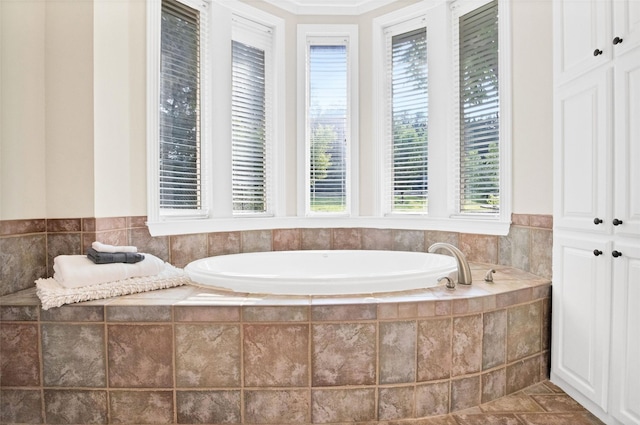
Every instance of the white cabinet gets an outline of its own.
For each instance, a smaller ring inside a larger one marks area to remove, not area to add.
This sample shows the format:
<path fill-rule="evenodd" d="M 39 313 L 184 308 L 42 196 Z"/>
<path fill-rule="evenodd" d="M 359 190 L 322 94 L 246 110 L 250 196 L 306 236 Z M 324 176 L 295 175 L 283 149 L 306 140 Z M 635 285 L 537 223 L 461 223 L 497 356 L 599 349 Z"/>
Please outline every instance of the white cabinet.
<path fill-rule="evenodd" d="M 552 357 L 552 374 L 569 384 L 601 409 L 606 411 L 608 396 L 607 389 L 610 337 L 610 324 L 612 287 L 611 282 L 611 242 L 605 240 L 595 241 L 590 237 L 554 235 L 554 273 L 552 291 L 553 308 Z"/>
<path fill-rule="evenodd" d="M 554 382 L 608 424 L 640 425 L 640 0 L 560 0 L 554 2 L 554 216 L 552 364 L 551 377 Z"/>
<path fill-rule="evenodd" d="M 592 70 L 609 61 L 614 57 L 625 53 L 640 45 L 640 0 L 614 0 L 610 1 L 596 0 L 564 0 L 554 2 L 554 67 L 556 82 L 563 83 Z"/>
<path fill-rule="evenodd" d="M 640 276 L 640 247 L 637 243 L 621 242 L 616 244 L 614 248 L 623 255 L 613 261 L 613 305 L 615 310 L 613 314 L 611 348 L 611 378 L 610 382 L 611 394 L 610 411 L 614 418 L 624 425 L 640 425 Z"/>
<path fill-rule="evenodd" d="M 615 69 L 614 145 L 614 205 L 611 220 L 617 219 L 623 223 L 614 227 L 615 235 L 628 236 L 640 236 L 640 46 L 615 59 Z"/>
<path fill-rule="evenodd" d="M 612 225 L 610 220 L 612 199 L 611 194 L 612 175 L 610 166 L 613 150 L 611 149 L 612 69 L 608 67 L 601 72 L 590 73 L 574 81 L 557 88 L 554 95 L 554 113 L 555 117 L 554 130 L 554 227 L 602 233 L 608 233 Z"/>

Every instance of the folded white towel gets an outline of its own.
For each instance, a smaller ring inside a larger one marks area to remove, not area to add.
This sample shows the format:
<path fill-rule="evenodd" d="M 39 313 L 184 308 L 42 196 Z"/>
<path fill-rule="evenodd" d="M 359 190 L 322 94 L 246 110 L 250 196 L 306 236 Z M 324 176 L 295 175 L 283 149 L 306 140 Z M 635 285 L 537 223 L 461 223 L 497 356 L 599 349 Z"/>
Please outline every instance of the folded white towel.
<path fill-rule="evenodd" d="M 120 252 L 137 252 L 137 247 L 133 246 L 119 246 L 106 244 L 96 241 L 92 242 L 92 248 L 99 252 L 105 252 L 109 253 Z"/>
<path fill-rule="evenodd" d="M 108 298 L 112 297 L 180 286 L 191 282 L 182 269 L 176 268 L 166 262 L 162 272 L 154 276 L 140 277 L 77 288 L 66 288 L 62 286 L 53 278 L 39 279 L 35 281 L 37 290 L 37 294 L 41 301 L 42 309 L 46 310 L 53 307 L 57 307 L 67 304 Z"/>
<path fill-rule="evenodd" d="M 162 271 L 165 263 L 160 259 L 150 254 L 145 254 L 145 260 L 132 264 L 123 263 L 101 264 L 96 264 L 84 255 L 60 255 L 54 258 L 54 274 L 53 278 L 62 286 L 68 288 L 75 288 L 109 282 L 122 280 L 134 277 L 140 277 L 156 275 Z"/>

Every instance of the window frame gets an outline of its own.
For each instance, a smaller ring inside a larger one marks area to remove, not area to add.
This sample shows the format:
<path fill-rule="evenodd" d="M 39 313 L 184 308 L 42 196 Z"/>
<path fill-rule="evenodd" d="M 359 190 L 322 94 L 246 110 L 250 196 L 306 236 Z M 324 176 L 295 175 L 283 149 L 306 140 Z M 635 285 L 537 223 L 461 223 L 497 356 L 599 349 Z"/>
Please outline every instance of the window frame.
<path fill-rule="evenodd" d="M 177 0 L 190 7 L 199 8 L 201 23 L 209 30 L 201 37 L 202 53 L 201 83 L 203 87 L 202 96 L 202 139 L 201 172 L 202 210 L 195 213 L 179 211 L 171 212 L 160 209 L 159 196 L 159 122 L 157 105 L 159 97 L 160 72 L 161 0 L 147 0 L 147 209 L 147 224 L 152 235 L 164 235 L 270 227 L 269 220 L 284 215 L 286 206 L 284 165 L 285 103 L 285 75 L 277 70 L 285 68 L 285 27 L 284 20 L 235 0 Z M 263 214 L 233 214 L 232 198 L 231 141 L 231 45 L 234 15 L 271 29 L 273 33 L 272 61 L 275 72 L 271 72 L 273 92 L 271 133 L 273 137 L 270 149 L 272 171 L 268 185 L 271 189 L 271 212 Z M 210 65 L 212 57 L 226 58 L 217 60 L 215 68 Z"/>
<path fill-rule="evenodd" d="M 491 234 L 507 234 L 511 221 L 512 202 L 511 185 L 511 122 L 512 118 L 511 101 L 511 46 L 510 9 L 508 0 L 498 0 L 499 13 L 500 121 L 500 181 L 501 207 L 499 213 L 491 216 L 483 215 L 461 214 L 459 210 L 458 140 L 451 144 L 455 134 L 454 110 L 459 107 L 458 98 L 450 95 L 455 86 L 452 78 L 455 55 L 453 41 L 453 23 L 460 11 L 468 11 L 490 1 L 486 0 L 473 1 L 470 10 L 467 1 L 458 0 L 450 4 L 440 3 L 430 5 L 416 4 L 374 19 L 372 27 L 373 45 L 373 87 L 374 155 L 375 159 L 374 178 L 376 185 L 374 192 L 375 215 L 383 218 L 391 228 L 408 228 Z M 386 123 L 390 113 L 385 108 L 389 94 L 386 88 L 385 30 L 422 17 L 426 20 L 430 85 L 429 86 L 429 207 L 427 213 L 393 213 L 386 207 L 391 204 L 384 196 L 389 194 L 389 176 L 384 172 L 388 158 L 387 151 L 390 142 Z M 448 65 L 435 67 L 435 63 Z"/>
<path fill-rule="evenodd" d="M 298 217 L 321 218 L 335 218 L 358 217 L 359 213 L 359 112 L 358 81 L 359 73 L 359 49 L 358 26 L 350 24 L 342 25 L 299 24 L 297 28 L 297 196 L 298 203 L 297 208 Z M 308 130 L 308 112 L 307 108 L 308 100 L 308 58 L 307 54 L 309 40 L 319 40 L 317 45 L 327 45 L 331 39 L 340 40 L 347 39 L 347 81 L 348 89 L 347 125 L 349 134 L 347 160 L 347 190 L 346 211 L 337 213 L 317 212 L 310 211 L 309 204 L 309 170 L 309 159 L 306 154 L 309 137 Z"/>

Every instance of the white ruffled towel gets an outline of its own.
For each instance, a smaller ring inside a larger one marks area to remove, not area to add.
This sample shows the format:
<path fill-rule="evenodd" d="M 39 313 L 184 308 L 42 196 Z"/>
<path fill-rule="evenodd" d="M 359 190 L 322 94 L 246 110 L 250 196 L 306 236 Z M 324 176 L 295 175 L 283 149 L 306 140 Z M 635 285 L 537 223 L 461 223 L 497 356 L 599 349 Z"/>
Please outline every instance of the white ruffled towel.
<path fill-rule="evenodd" d="M 53 266 L 54 274 L 53 278 L 62 286 L 66 288 L 75 288 L 122 280 L 135 277 L 142 277 L 156 275 L 162 271 L 165 263 L 160 259 L 150 254 L 144 254 L 144 260 L 133 264 L 122 263 L 102 264 L 96 264 L 84 255 L 59 255 L 55 257 Z"/>

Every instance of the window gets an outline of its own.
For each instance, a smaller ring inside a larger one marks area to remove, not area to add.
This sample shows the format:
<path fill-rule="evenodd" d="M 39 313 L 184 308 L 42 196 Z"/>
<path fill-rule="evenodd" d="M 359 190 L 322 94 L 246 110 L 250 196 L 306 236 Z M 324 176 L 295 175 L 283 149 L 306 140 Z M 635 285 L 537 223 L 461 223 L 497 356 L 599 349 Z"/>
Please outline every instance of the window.
<path fill-rule="evenodd" d="M 422 4 L 408 7 L 375 19 L 373 23 L 374 45 L 374 134 L 378 189 L 376 195 L 377 215 L 402 221 L 400 226 L 423 227 L 461 231 L 477 231 L 478 221 L 483 223 L 483 232 L 490 232 L 489 228 L 506 229 L 510 219 L 510 94 L 509 87 L 510 73 L 509 58 L 500 52 L 509 52 L 509 21 L 498 17 L 508 16 L 508 2 L 480 0 L 437 4 L 426 7 Z"/>
<path fill-rule="evenodd" d="M 408 26 L 417 28 L 405 32 L 404 28 L 387 31 L 388 56 L 390 60 L 389 66 L 390 102 L 389 129 L 391 149 L 388 161 L 392 194 L 389 198 L 391 205 L 389 209 L 393 212 L 426 212 L 428 203 L 428 80 L 427 57 L 427 32 L 422 19 Z"/>
<path fill-rule="evenodd" d="M 299 87 L 303 87 L 303 108 L 298 109 L 305 114 L 300 119 L 300 140 L 304 142 L 302 146 L 304 169 L 302 177 L 304 206 L 302 215 L 349 215 L 353 213 L 354 185 L 354 158 L 357 159 L 357 109 L 355 105 L 357 98 L 357 86 L 352 78 L 358 73 L 353 58 L 357 58 L 357 29 L 351 26 L 327 28 L 328 27 L 301 26 L 299 32 L 299 40 L 304 60 Z"/>
<path fill-rule="evenodd" d="M 199 11 L 175 0 L 162 0 L 161 32 L 159 122 L 159 201 L 161 210 L 187 210 L 198 211 L 202 209 L 201 161 L 201 106 L 202 88 L 200 75 L 201 69 L 201 28 Z"/>
<path fill-rule="evenodd" d="M 460 185 L 460 213 L 494 214 L 500 210 L 500 119 L 498 2 L 495 0 L 462 15 L 458 19 L 458 53 L 459 57 L 458 70 L 459 115 L 460 147 L 459 177 Z"/>
<path fill-rule="evenodd" d="M 270 28 L 242 18 L 235 15 L 233 25 L 232 60 L 232 190 L 234 214 L 271 213 L 270 197 L 271 187 L 269 149 L 273 142 L 270 130 L 272 126 L 271 119 L 272 78 L 273 70 L 271 52 L 272 41 Z"/>
<path fill-rule="evenodd" d="M 284 145 L 284 114 L 284 73 L 275 70 L 284 68 L 284 21 L 240 2 L 210 0 L 148 0 L 147 5 L 147 122 L 148 226 L 154 235 L 237 229 L 242 226 L 242 217 L 251 217 L 255 228 L 269 227 L 255 217 L 270 218 L 284 214 L 286 199 L 284 195 Z"/>

